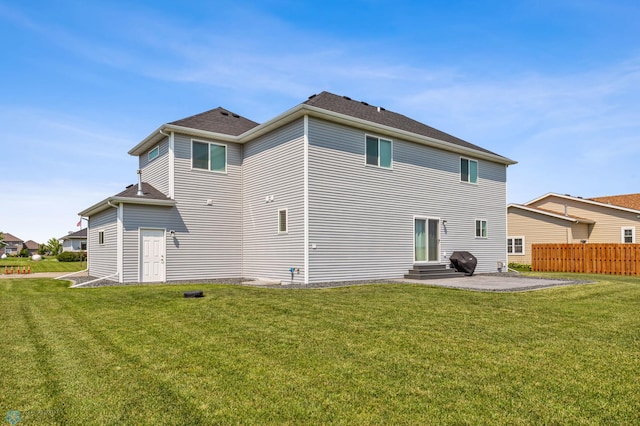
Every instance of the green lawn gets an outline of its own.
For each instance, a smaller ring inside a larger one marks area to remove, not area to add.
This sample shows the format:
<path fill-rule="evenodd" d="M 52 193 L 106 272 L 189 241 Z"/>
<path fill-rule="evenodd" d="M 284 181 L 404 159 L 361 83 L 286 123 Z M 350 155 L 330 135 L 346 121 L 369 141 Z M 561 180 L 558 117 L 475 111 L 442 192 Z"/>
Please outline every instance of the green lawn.
<path fill-rule="evenodd" d="M 597 284 L 563 287 L 523 293 L 485 293 L 412 285 L 373 285 L 320 290 L 269 289 L 218 285 L 152 286 L 68 289 L 66 283 L 49 279 L 0 280 L 0 319 L 3 343 L 0 347 L 0 420 L 10 410 L 20 410 L 23 425 L 152 424 L 515 424 L 640 424 L 640 279 L 599 276 Z M 204 289 L 205 299 L 183 299 L 183 291 Z"/>
<path fill-rule="evenodd" d="M 5 266 L 11 267 L 15 267 L 19 266 L 21 268 L 30 266 L 32 273 L 39 272 L 74 272 L 82 270 L 86 268 L 86 262 L 58 262 L 55 257 L 49 257 L 39 261 L 34 261 L 29 258 L 23 258 L 12 257 L 5 259 L 0 259 L 0 275 L 4 274 L 5 270 Z"/>

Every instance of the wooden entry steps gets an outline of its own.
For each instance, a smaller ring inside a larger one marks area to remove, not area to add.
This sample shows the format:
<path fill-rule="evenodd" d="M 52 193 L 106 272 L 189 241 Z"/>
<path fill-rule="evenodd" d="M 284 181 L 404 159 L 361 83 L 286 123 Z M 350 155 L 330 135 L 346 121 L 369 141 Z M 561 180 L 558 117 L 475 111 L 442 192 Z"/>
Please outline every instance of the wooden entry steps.
<path fill-rule="evenodd" d="M 416 279 L 421 280 L 432 279 L 463 277 L 466 274 L 459 272 L 452 268 L 449 268 L 447 264 L 414 264 L 413 269 L 409 270 L 409 273 L 404 275 L 404 279 Z"/>

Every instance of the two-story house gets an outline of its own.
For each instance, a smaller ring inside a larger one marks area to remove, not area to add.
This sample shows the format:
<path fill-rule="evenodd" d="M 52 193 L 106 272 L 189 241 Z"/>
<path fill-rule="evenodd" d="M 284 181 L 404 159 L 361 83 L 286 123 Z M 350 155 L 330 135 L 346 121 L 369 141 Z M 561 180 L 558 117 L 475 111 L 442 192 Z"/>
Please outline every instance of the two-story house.
<path fill-rule="evenodd" d="M 509 262 L 528 264 L 532 263 L 532 244 L 616 243 L 637 244 L 636 228 L 640 226 L 640 194 L 632 194 L 590 198 L 575 197 L 567 194 L 548 193 L 524 204 L 509 204 L 507 209 L 508 227 L 508 244 Z"/>
<path fill-rule="evenodd" d="M 324 91 L 261 125 L 221 108 L 162 125 L 128 152 L 139 158 L 139 182 L 79 213 L 88 219 L 89 275 L 125 282 L 152 282 L 223 278 L 268 278 L 289 281 L 293 270 L 295 283 L 399 278 L 416 264 L 449 264 L 448 256 L 455 250 L 468 250 L 478 258 L 477 272 L 494 272 L 499 261 L 506 262 L 506 189 L 507 169 L 514 161 L 386 109 Z"/>

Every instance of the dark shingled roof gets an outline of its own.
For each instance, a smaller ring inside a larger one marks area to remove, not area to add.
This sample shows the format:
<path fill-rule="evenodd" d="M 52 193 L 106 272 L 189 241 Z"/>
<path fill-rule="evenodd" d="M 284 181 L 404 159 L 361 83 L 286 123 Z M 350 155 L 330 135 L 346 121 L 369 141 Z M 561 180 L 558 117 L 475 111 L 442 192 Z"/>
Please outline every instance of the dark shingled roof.
<path fill-rule="evenodd" d="M 220 107 L 218 108 L 175 121 L 168 124 L 229 135 L 237 136 L 259 125 L 260 124 L 238 115 Z"/>
<path fill-rule="evenodd" d="M 22 242 L 24 241 L 20 239 L 9 233 L 4 232 L 3 235 L 3 241 L 6 242 L 16 243 L 17 242 Z"/>
<path fill-rule="evenodd" d="M 87 237 L 87 228 L 84 228 L 80 230 L 69 234 L 63 237 L 62 239 L 78 238 L 83 239 Z"/>
<path fill-rule="evenodd" d="M 39 249 L 39 244 L 36 242 L 32 240 L 29 240 L 24 243 L 26 248 L 29 250 L 35 250 Z"/>
<path fill-rule="evenodd" d="M 125 190 L 115 195 L 115 197 L 118 197 L 139 199 L 144 197 L 146 199 L 169 200 L 169 198 L 163 193 L 155 188 L 151 185 L 145 182 L 142 182 L 142 186 L 143 196 L 138 196 L 137 193 L 138 189 L 138 185 L 134 184 L 127 186 Z"/>
<path fill-rule="evenodd" d="M 365 120 L 409 132 L 447 142 L 457 145 L 491 154 L 498 155 L 493 152 L 480 147 L 441 131 L 424 124 L 400 114 L 380 108 L 378 112 L 378 107 L 370 105 L 365 102 L 357 101 L 347 97 L 337 95 L 324 91 L 321 93 L 310 97 L 304 104 Z"/>

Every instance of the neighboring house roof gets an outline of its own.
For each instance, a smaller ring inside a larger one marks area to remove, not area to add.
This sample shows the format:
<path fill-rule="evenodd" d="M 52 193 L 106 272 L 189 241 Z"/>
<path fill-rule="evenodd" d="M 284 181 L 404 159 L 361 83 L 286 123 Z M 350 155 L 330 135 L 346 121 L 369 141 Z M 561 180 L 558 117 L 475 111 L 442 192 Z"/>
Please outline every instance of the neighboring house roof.
<path fill-rule="evenodd" d="M 30 250 L 35 250 L 39 249 L 39 244 L 36 242 L 32 240 L 29 240 L 24 243 L 27 249 Z"/>
<path fill-rule="evenodd" d="M 617 195 L 589 198 L 589 200 L 595 201 L 601 203 L 610 204 L 631 209 L 640 211 L 640 192 L 635 194 Z"/>
<path fill-rule="evenodd" d="M 561 198 L 569 200 L 576 201 L 587 204 L 610 208 L 617 210 L 640 214 L 640 209 L 629 208 L 601 202 L 590 199 L 585 199 L 581 197 L 576 197 L 566 194 L 548 193 L 544 195 L 528 202 L 523 205 L 529 206 L 549 197 L 554 197 Z"/>
<path fill-rule="evenodd" d="M 86 239 L 87 237 L 87 228 L 84 228 L 80 230 L 75 232 L 70 233 L 64 237 L 60 238 L 61 240 L 76 239 Z"/>
<path fill-rule="evenodd" d="M 22 243 L 23 241 L 24 240 L 20 239 L 9 233 L 3 233 L 3 241 L 6 243 Z"/>
<path fill-rule="evenodd" d="M 168 123 L 173 125 L 212 132 L 237 136 L 259 125 L 260 124 L 231 112 L 221 107 L 220 107 L 198 114 L 179 120 Z"/>
<path fill-rule="evenodd" d="M 576 216 L 570 215 L 564 215 L 550 210 L 529 206 L 517 204 L 509 204 L 507 208 L 511 208 L 518 209 L 535 213 L 551 217 L 568 221 L 574 223 L 583 223 L 594 224 L 595 222 L 593 220 Z"/>
<path fill-rule="evenodd" d="M 517 164 L 512 160 L 438 130 L 400 114 L 327 92 L 323 92 L 317 95 L 313 95 L 306 101 L 264 123 L 260 124 L 233 114 L 223 115 L 227 110 L 219 108 L 162 125 L 129 151 L 129 155 L 141 155 L 164 138 L 168 132 L 175 132 L 237 143 L 245 143 L 306 115 L 394 137 L 467 155 L 474 156 L 507 165 Z"/>
<path fill-rule="evenodd" d="M 370 105 L 366 102 L 353 100 L 349 97 L 336 95 L 325 91 L 317 95 L 311 96 L 304 104 L 310 105 L 327 110 L 358 118 L 397 129 L 403 130 L 420 135 L 477 150 L 495 155 L 497 154 L 417 121 L 398 113 L 389 111 L 384 108 Z"/>
<path fill-rule="evenodd" d="M 79 215 L 84 216 L 90 216 L 120 203 L 162 206 L 174 206 L 177 202 L 169 198 L 163 193 L 146 182 L 142 182 L 142 189 L 143 195 L 137 195 L 138 189 L 138 185 L 128 185 L 125 190 L 113 196 L 107 198 L 80 212 Z"/>

